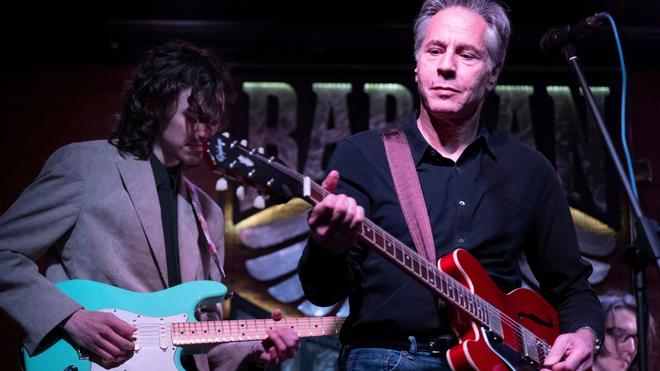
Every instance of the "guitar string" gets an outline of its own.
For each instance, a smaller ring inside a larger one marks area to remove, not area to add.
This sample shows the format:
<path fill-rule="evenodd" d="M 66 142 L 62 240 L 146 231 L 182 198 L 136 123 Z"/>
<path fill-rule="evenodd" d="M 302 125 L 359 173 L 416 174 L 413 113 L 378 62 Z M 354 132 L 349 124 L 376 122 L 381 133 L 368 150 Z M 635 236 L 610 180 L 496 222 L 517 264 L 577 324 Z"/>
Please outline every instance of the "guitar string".
<path fill-rule="evenodd" d="M 545 341 L 516 321 L 498 309 L 488 302 L 477 296 L 466 288 L 452 277 L 443 272 L 439 271 L 435 266 L 415 254 L 405 254 L 405 250 L 412 251 L 409 247 L 403 249 L 400 242 L 388 233 L 384 231 L 370 220 L 366 219 L 362 227 L 367 226 L 372 229 L 374 233 L 379 233 L 384 240 L 390 242 L 394 247 L 399 249 L 403 256 L 408 255 L 421 266 L 426 268 L 428 273 L 432 274 L 435 278 L 440 277 L 440 279 L 445 281 L 447 287 L 452 283 L 454 291 L 458 291 L 457 296 L 462 294 L 465 298 L 474 297 L 473 301 L 479 303 L 490 312 L 494 312 L 499 315 L 503 324 L 508 326 L 515 336 L 517 336 L 516 341 L 518 344 L 523 336 L 522 329 L 533 335 L 536 340 L 542 343 L 547 343 Z M 276 168 L 284 172 L 298 181 L 302 180 L 303 176 L 279 164 L 274 163 Z M 312 188 L 323 197 L 329 192 L 317 184 L 312 182 Z M 457 305 L 462 307 L 458 299 L 450 297 Z M 436 289 L 437 280 L 435 280 L 436 284 L 432 284 Z M 398 260 L 395 254 L 394 259 Z M 471 310 L 467 310 L 474 315 Z"/>
<path fill-rule="evenodd" d="M 333 317 L 325 318 L 304 317 L 302 318 L 290 318 L 280 321 L 268 320 L 266 321 L 258 319 L 250 320 L 243 320 L 235 322 L 231 321 L 208 321 L 171 323 L 169 327 L 183 327 L 185 331 L 201 329 L 203 332 L 204 328 L 211 331 L 211 334 L 215 334 L 219 323 L 222 328 L 224 333 L 236 332 L 247 333 L 256 331 L 260 333 L 263 333 L 270 329 L 277 327 L 289 327 L 293 329 L 298 329 L 302 332 L 327 331 L 335 330 L 344 320 L 343 318 Z M 324 320 L 327 323 L 330 319 L 330 323 L 323 324 Z M 254 322 L 251 326 L 249 322 Z"/>
<path fill-rule="evenodd" d="M 318 318 L 310 317 L 286 318 L 287 326 L 296 329 L 300 337 L 305 335 L 314 336 L 337 334 L 339 326 L 345 319 L 337 317 L 322 317 Z M 260 339 L 267 334 L 266 330 L 272 328 L 268 322 L 259 322 L 264 320 L 254 319 L 256 320 L 243 320 L 248 322 L 253 321 L 257 325 L 257 332 L 252 329 L 244 329 L 240 335 L 234 333 L 231 325 L 233 321 L 229 321 L 229 324 L 222 325 L 230 330 L 223 332 L 221 336 L 212 331 L 202 337 L 208 338 L 219 339 L 215 342 L 235 341 Z M 177 329 L 176 338 L 172 335 L 172 342 L 185 344 L 196 343 L 205 343 L 204 339 L 197 338 L 191 334 L 180 334 Z M 181 327 L 186 327 L 189 331 L 191 327 L 215 327 L 215 323 L 224 321 L 205 321 L 201 322 L 194 322 L 172 323 L 172 328 L 176 326 Z M 308 322 L 309 326 L 306 328 L 304 322 Z M 241 324 L 236 321 L 235 325 Z M 206 324 L 205 326 L 196 326 Z M 323 324 L 324 321 L 329 323 Z M 290 325 L 295 322 L 295 325 Z"/>
<path fill-rule="evenodd" d="M 440 277 L 447 276 L 446 281 L 452 283 L 457 290 L 466 297 L 475 297 L 475 300 L 483 303 L 487 310 L 494 312 L 499 315 L 502 325 L 507 325 L 516 337 L 515 340 L 521 347 L 520 341 L 524 338 L 523 329 L 534 337 L 537 343 L 547 346 L 547 342 L 513 319 L 509 316 L 475 294 L 469 291 L 461 284 L 452 277 L 443 272 L 439 271 L 436 267 L 430 264 L 425 260 L 421 261 L 417 256 L 412 255 L 413 259 L 417 259 L 418 263 L 423 263 L 427 268 L 427 272 L 431 272 L 436 278 L 440 272 Z M 300 182 L 304 179 L 304 176 L 271 159 L 267 159 L 259 154 L 253 157 L 266 162 L 276 169 L 295 179 Z M 388 238 L 397 247 L 401 249 L 400 242 L 367 219 L 364 224 L 370 224 L 373 230 L 380 233 L 383 237 Z M 311 188 L 323 197 L 329 193 L 329 192 L 314 182 L 311 183 Z M 454 303 L 461 307 L 459 302 Z M 405 249 L 412 251 L 409 247 Z M 312 198 L 314 202 L 318 201 Z"/>
<path fill-rule="evenodd" d="M 410 249 L 391 236 L 387 235 L 382 235 L 383 239 L 392 244 L 393 247 L 400 250 L 402 256 L 408 255 L 410 259 L 427 269 L 427 277 L 432 275 L 435 280 L 433 284 L 429 283 L 433 288 L 442 291 L 442 288 L 437 286 L 440 279 L 447 288 L 447 292 L 446 296 L 458 306 L 462 308 L 485 323 L 492 329 L 491 325 L 487 319 L 481 319 L 478 314 L 470 308 L 470 298 L 472 298 L 472 306 L 482 306 L 482 312 L 487 312 L 490 317 L 494 312 L 501 320 L 503 327 L 507 328 L 516 336 L 515 340 L 518 345 L 522 345 L 522 341 L 525 336 L 524 331 L 533 336 L 535 340 L 541 342 L 541 344 L 547 344 L 544 340 L 540 338 L 535 334 L 488 302 L 478 296 L 452 277 L 445 273 L 437 269 L 437 267 L 416 255 L 410 254 Z M 461 304 L 461 295 L 468 306 Z M 375 233 L 379 232 L 373 224 L 371 227 Z M 455 294 L 449 293 L 449 290 L 453 290 Z M 403 263 L 409 268 L 407 264 Z"/>
<path fill-rule="evenodd" d="M 524 336 L 523 332 L 524 330 L 533 335 L 536 340 L 545 343 L 545 341 L 537 336 L 522 325 L 514 320 L 505 313 L 501 311 L 490 303 L 479 297 L 455 279 L 444 272 L 438 270 L 436 266 L 416 255 L 410 253 L 410 249 L 399 241 L 390 235 L 385 233 L 381 233 L 381 237 L 395 248 L 399 249 L 402 256 L 408 255 L 411 259 L 427 269 L 428 275 L 432 275 L 435 279 L 434 284 L 429 283 L 433 287 L 442 291 L 442 287 L 438 287 L 438 279 L 445 283 L 448 292 L 452 289 L 456 294 L 447 294 L 448 298 L 471 314 L 482 320 L 470 307 L 470 297 L 474 306 L 482 306 L 488 314 L 494 313 L 498 315 L 504 325 L 518 337 L 514 340 L 519 343 Z M 371 227 L 375 233 L 380 232 L 376 226 L 372 223 Z M 461 296 L 464 297 L 468 307 L 461 303 Z M 485 323 L 491 327 L 490 323 Z M 485 322 L 488 322 L 486 318 Z"/>
<path fill-rule="evenodd" d="M 411 263 L 417 262 L 420 267 L 425 267 L 427 271 L 427 278 L 429 274 L 435 278 L 433 288 L 441 289 L 436 286 L 438 282 L 437 278 L 445 282 L 446 287 L 451 287 L 456 293 L 457 298 L 449 297 L 455 304 L 465 309 L 474 316 L 483 321 L 479 316 L 470 309 L 460 304 L 460 296 L 465 297 L 467 302 L 472 297 L 472 302 L 482 306 L 488 314 L 495 313 L 501 320 L 503 329 L 508 328 L 513 334 L 516 345 L 521 346 L 523 345 L 526 334 L 531 334 L 534 340 L 542 346 L 548 346 L 547 342 L 513 319 L 508 315 L 491 304 L 470 291 L 452 277 L 443 272 L 438 270 L 437 267 L 415 254 L 409 254 L 413 251 L 385 231 L 376 225 L 371 220 L 366 219 L 362 226 L 371 228 L 374 234 L 379 233 L 385 242 L 390 242 L 392 246 L 400 251 L 402 257 L 407 256 L 412 260 Z M 320 195 L 324 196 L 329 192 L 313 182 L 312 186 Z M 300 179 L 301 178 L 298 174 L 288 170 L 289 175 Z M 400 261 L 396 256 L 396 251 L 393 259 Z M 486 324 L 492 328 L 491 323 Z M 406 263 L 402 263 L 410 268 Z M 504 333 L 500 334 L 504 337 Z"/>

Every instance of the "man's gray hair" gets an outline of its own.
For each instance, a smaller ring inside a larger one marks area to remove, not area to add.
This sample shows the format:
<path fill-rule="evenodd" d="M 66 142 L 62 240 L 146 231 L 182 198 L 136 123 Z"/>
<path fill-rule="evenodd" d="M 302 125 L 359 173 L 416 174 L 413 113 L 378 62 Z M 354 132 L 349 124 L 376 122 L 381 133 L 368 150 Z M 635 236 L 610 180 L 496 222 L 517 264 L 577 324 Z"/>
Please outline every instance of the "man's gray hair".
<path fill-rule="evenodd" d="M 454 7 L 463 7 L 475 13 L 483 18 L 488 26 L 486 37 L 486 45 L 492 66 L 498 65 L 501 67 L 504 62 L 511 32 L 511 27 L 507 12 L 502 4 L 496 1 L 490 0 L 426 0 L 423 4 L 414 25 L 415 51 L 415 58 L 418 59 L 421 47 L 427 31 L 430 19 L 438 12 L 447 8 Z"/>

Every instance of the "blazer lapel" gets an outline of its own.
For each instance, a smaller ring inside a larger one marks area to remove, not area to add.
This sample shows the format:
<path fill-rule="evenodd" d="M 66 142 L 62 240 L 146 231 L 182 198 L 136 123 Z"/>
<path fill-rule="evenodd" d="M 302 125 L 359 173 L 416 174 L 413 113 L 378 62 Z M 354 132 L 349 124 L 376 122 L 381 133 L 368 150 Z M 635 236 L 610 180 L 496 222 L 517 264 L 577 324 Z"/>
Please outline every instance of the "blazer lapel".
<path fill-rule="evenodd" d="M 152 169 L 148 161 L 133 160 L 129 160 L 117 162 L 117 166 L 124 184 L 137 214 L 148 241 L 150 249 L 156 263 L 164 288 L 167 287 L 167 279 L 168 275 L 167 271 L 166 254 L 164 243 L 164 237 L 159 199 L 156 191 L 156 187 Z"/>

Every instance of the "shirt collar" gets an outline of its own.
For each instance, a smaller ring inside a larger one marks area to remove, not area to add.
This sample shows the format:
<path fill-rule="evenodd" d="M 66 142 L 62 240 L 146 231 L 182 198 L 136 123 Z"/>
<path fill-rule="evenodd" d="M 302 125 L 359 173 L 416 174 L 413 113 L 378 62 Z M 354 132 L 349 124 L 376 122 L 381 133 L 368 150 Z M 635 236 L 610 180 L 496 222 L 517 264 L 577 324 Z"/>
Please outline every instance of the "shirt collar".
<path fill-rule="evenodd" d="M 402 129 L 409 143 L 414 163 L 417 164 L 421 161 L 430 146 L 421 133 L 417 125 L 417 114 L 413 113 L 410 117 Z M 495 159 L 496 157 L 496 144 L 490 131 L 483 125 L 477 131 L 475 140 L 468 146 L 473 146 L 476 142 L 483 146 Z"/>
<path fill-rule="evenodd" d="M 496 142 L 493 137 L 493 135 L 490 130 L 486 127 L 482 125 L 478 130 L 476 136 L 475 142 L 480 141 L 482 142 L 485 149 L 491 154 L 493 158 L 497 158 L 497 147 Z"/>
<path fill-rule="evenodd" d="M 408 141 L 413 159 L 413 160 L 416 165 L 419 164 L 428 148 L 430 145 L 426 141 L 422 135 L 417 125 L 417 114 L 412 114 L 402 129 Z"/>
<path fill-rule="evenodd" d="M 175 166 L 170 168 L 166 168 L 158 158 L 152 153 L 149 158 L 150 163 L 153 171 L 156 184 L 157 188 L 160 188 L 164 186 L 169 187 L 177 193 L 179 186 L 181 170 L 181 166 Z"/>

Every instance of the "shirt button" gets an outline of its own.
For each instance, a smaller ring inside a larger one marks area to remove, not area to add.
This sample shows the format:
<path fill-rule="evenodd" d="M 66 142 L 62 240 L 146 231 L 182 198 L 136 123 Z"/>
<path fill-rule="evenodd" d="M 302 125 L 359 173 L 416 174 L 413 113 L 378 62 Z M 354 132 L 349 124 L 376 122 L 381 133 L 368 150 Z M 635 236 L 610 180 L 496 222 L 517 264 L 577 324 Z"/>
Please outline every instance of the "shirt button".
<path fill-rule="evenodd" d="M 461 244 L 465 242 L 466 241 L 462 238 L 460 238 L 456 241 Z"/>
<path fill-rule="evenodd" d="M 461 200 L 461 201 L 458 202 L 460 206 L 464 206 L 467 204 L 465 202 Z"/>

